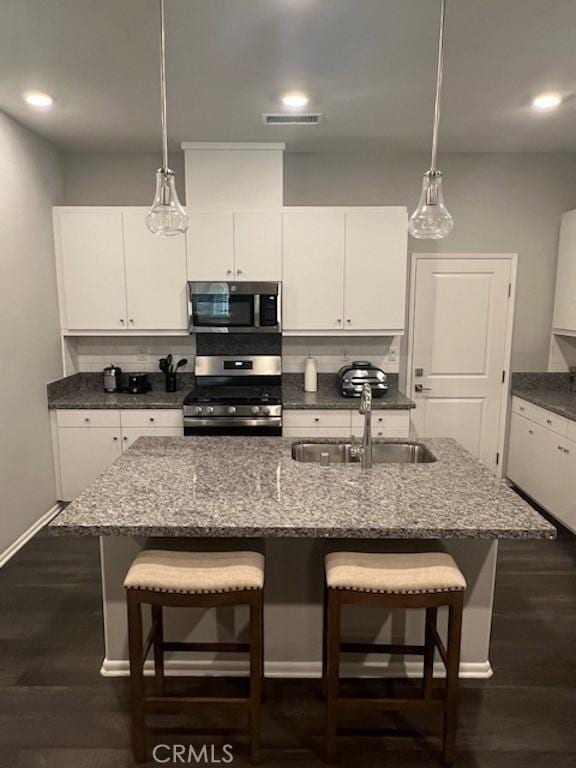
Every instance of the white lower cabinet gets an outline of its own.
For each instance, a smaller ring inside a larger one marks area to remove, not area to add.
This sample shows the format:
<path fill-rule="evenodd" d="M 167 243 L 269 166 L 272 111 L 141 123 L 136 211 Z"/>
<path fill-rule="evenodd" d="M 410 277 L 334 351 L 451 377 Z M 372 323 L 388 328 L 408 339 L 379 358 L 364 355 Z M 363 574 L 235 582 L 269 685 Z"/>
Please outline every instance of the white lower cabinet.
<path fill-rule="evenodd" d="M 182 411 L 169 409 L 100 410 L 72 409 L 58 411 L 56 417 L 60 495 L 60 501 L 70 501 L 77 496 L 141 436 L 174 437 L 183 435 Z"/>
<path fill-rule="evenodd" d="M 85 426 L 87 427 L 68 427 L 59 429 L 59 451 L 62 497 L 62 501 L 70 501 L 81 493 L 89 484 L 121 455 L 122 449 L 121 435 L 119 428 Z"/>
<path fill-rule="evenodd" d="M 507 472 L 508 478 L 563 524 L 576 532 L 576 443 L 564 436 L 568 431 L 568 421 L 515 397 L 511 420 Z M 547 424 L 538 423 L 534 419 Z"/>
<path fill-rule="evenodd" d="M 309 437 L 313 438 L 326 437 L 360 437 L 363 432 L 364 417 L 355 411 L 341 409 L 337 410 L 288 410 L 283 412 L 283 436 L 288 437 Z M 392 438 L 393 437 L 409 437 L 409 414 L 407 410 L 389 411 L 372 412 L 372 437 Z"/>

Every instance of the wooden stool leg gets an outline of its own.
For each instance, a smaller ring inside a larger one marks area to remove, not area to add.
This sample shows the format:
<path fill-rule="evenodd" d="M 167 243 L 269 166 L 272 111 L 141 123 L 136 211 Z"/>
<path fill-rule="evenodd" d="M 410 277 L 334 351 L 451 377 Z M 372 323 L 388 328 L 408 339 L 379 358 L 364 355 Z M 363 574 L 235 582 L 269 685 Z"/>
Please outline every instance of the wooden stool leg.
<path fill-rule="evenodd" d="M 325 745 L 327 762 L 331 763 L 335 762 L 336 752 L 337 726 L 337 708 L 339 685 L 341 632 L 341 609 L 340 596 L 337 590 L 327 589 L 327 694 L 326 717 L 326 741 Z"/>
<path fill-rule="evenodd" d="M 425 633 L 424 673 L 423 690 L 424 698 L 429 699 L 432 697 L 433 678 L 433 670 L 435 650 L 435 643 L 432 631 L 437 625 L 437 608 L 426 608 Z"/>
<path fill-rule="evenodd" d="M 145 756 L 144 714 L 143 701 L 144 695 L 143 660 L 143 637 L 141 604 L 137 592 L 133 590 L 127 590 L 129 645 L 130 676 L 132 721 L 131 729 L 133 754 L 135 762 L 144 762 Z"/>
<path fill-rule="evenodd" d="M 450 765 L 454 762 L 458 709 L 458 682 L 460 659 L 461 637 L 463 602 L 463 594 L 455 595 L 449 609 L 447 652 L 448 659 L 445 698 L 443 758 L 445 765 Z"/>
<path fill-rule="evenodd" d="M 157 696 L 164 696 L 164 662 L 163 641 L 164 637 L 163 628 L 163 610 L 161 605 L 151 605 L 152 621 L 157 623 L 157 629 L 154 635 L 153 645 L 154 655 L 155 679 L 155 691 Z"/>
<path fill-rule="evenodd" d="M 260 727 L 262 688 L 264 673 L 263 630 L 263 592 L 259 590 L 254 593 L 250 607 L 250 727 L 251 763 L 258 763 L 260 758 Z"/>
<path fill-rule="evenodd" d="M 325 699 L 327 695 L 327 648 L 328 626 L 328 619 L 327 615 L 328 605 L 328 591 L 326 581 L 324 581 L 323 598 L 322 641 L 322 678 L 321 682 L 322 688 L 322 694 Z"/>

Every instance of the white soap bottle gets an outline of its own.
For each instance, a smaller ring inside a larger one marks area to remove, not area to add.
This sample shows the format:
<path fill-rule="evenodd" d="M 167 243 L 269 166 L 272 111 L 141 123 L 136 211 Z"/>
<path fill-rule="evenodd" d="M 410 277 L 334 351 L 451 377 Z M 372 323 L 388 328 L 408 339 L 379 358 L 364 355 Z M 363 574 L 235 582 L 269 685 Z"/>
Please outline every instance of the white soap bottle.
<path fill-rule="evenodd" d="M 318 375 L 317 362 L 315 358 L 308 356 L 305 367 L 304 380 L 304 390 L 307 392 L 317 392 L 317 381 Z"/>

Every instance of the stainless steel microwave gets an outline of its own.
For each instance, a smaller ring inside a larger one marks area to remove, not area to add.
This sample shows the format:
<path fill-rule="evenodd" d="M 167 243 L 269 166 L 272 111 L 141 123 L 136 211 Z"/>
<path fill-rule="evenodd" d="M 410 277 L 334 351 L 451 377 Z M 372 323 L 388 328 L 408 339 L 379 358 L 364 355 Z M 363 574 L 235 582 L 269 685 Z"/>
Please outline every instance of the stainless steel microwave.
<path fill-rule="evenodd" d="M 189 333 L 241 333 L 262 332 L 277 333 L 281 331 L 281 285 L 277 282 L 242 282 L 208 281 L 201 282 L 191 281 L 188 286 Z"/>

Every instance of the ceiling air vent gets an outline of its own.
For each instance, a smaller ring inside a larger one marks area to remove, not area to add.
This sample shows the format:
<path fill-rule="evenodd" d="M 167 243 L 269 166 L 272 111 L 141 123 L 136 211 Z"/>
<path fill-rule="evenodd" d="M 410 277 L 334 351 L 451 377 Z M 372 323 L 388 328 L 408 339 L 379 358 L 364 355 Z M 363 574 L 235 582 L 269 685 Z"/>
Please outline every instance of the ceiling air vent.
<path fill-rule="evenodd" d="M 293 126 L 312 126 L 320 124 L 322 113 L 305 113 L 297 114 L 275 113 L 264 113 L 262 116 L 263 124 L 271 126 L 284 126 L 288 125 Z"/>

